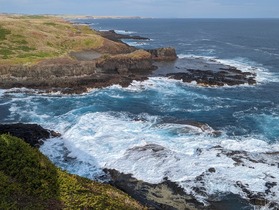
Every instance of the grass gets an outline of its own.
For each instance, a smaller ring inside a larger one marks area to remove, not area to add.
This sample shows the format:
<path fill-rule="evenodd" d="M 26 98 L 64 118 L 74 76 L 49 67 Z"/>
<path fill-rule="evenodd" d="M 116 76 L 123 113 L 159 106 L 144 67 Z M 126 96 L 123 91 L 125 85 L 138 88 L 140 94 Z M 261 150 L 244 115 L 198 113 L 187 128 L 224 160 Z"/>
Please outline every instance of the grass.
<path fill-rule="evenodd" d="M 1 24 L 0 27 L 0 41 L 1 41 L 5 40 L 7 35 L 11 34 L 11 31 L 1 27 Z"/>
<path fill-rule="evenodd" d="M 45 58 L 62 57 L 67 57 L 69 52 L 90 49 L 100 49 L 103 45 L 104 38 L 98 35 L 87 26 L 81 25 L 74 25 L 60 18 L 47 16 L 23 16 L 1 15 L 0 22 L 0 64 L 17 64 L 36 63 Z"/>
<path fill-rule="evenodd" d="M 109 209 L 143 209 L 143 207 L 124 193 L 116 189 L 109 185 L 98 183 L 75 175 L 71 175 L 57 168 L 37 149 L 30 146 L 20 139 L 7 135 L 0 135 L 0 209 L 26 209 L 30 210 L 34 209 L 94 209 L 98 210 Z"/>

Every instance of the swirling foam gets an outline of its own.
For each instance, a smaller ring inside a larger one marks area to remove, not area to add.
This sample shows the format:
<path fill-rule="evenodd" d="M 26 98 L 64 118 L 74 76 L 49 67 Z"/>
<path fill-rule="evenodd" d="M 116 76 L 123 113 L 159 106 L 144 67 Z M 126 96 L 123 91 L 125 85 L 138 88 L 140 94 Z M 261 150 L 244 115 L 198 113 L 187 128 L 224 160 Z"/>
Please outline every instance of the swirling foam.
<path fill-rule="evenodd" d="M 88 174 L 91 176 L 100 176 L 98 168 L 113 168 L 125 173 L 130 173 L 138 179 L 153 183 L 159 183 L 166 177 L 184 187 L 185 191 L 194 195 L 203 201 L 204 197 L 195 192 L 194 188 L 197 186 L 204 187 L 207 194 L 224 193 L 230 192 L 246 196 L 235 183 L 240 182 L 244 185 L 252 192 L 256 193 L 258 192 L 265 193 L 266 187 L 266 182 L 278 182 L 279 178 L 277 165 L 278 158 L 279 144 L 270 145 L 264 141 L 253 137 L 238 139 L 230 138 L 224 135 L 218 138 L 212 136 L 197 127 L 185 126 L 173 123 L 162 124 L 157 116 L 151 116 L 146 114 L 131 118 L 127 113 L 103 112 L 85 114 L 78 119 L 77 123 L 71 126 L 63 135 L 64 146 L 69 151 L 66 157 L 74 159 L 81 167 L 81 174 Z M 59 156 L 64 155 L 60 153 L 53 154 L 52 144 L 57 144 L 57 140 L 50 140 L 41 147 L 41 151 L 55 161 Z M 265 195 L 269 200 L 274 201 L 279 200 L 279 188 L 276 186 L 271 189 L 271 194 Z M 242 164 L 237 164 L 236 160 L 227 154 L 234 151 L 239 151 L 243 155 L 239 158 Z M 158 151 L 151 149 L 140 149 L 148 145 L 158 145 L 162 149 Z M 75 170 L 70 167 L 65 167 L 73 173 L 79 173 Z M 215 168 L 215 173 L 208 172 L 208 168 Z M 92 164 L 92 171 L 89 167 L 85 173 L 83 169 Z M 196 180 L 199 175 L 204 176 L 202 181 Z"/>
<path fill-rule="evenodd" d="M 256 81 L 261 84 L 262 83 L 275 82 L 279 82 L 279 78 L 274 74 L 267 69 L 262 66 L 262 65 L 244 58 L 226 59 L 219 59 L 215 57 L 207 56 L 200 56 L 188 54 L 187 55 L 183 54 L 178 55 L 178 57 L 182 59 L 185 58 L 199 58 L 204 59 L 209 62 L 213 62 L 211 61 L 218 62 L 222 64 L 232 66 L 244 72 L 247 72 L 256 73 Z"/>

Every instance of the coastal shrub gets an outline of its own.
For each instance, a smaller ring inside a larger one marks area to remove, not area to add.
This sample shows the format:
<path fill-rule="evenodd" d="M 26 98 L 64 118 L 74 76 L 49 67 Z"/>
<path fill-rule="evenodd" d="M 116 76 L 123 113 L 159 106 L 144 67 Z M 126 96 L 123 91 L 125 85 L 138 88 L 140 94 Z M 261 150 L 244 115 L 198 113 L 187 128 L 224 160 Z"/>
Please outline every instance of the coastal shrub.
<path fill-rule="evenodd" d="M 7 209 L 12 208 L 19 209 L 23 208 L 30 209 L 37 209 L 35 208 L 43 209 L 49 207 L 53 201 L 59 202 L 59 186 L 57 180 L 57 172 L 53 164 L 35 148 L 33 148 L 18 138 L 7 135 L 1 135 L 0 138 L 0 209 Z"/>
<path fill-rule="evenodd" d="M 21 44 L 25 45 L 29 43 L 25 40 L 13 40 L 12 42 L 16 44 Z"/>
<path fill-rule="evenodd" d="M 109 185 L 95 182 L 75 175 L 71 175 L 57 168 L 37 149 L 30 146 L 20 139 L 7 135 L 0 135 L 0 209 L 48 209 L 56 210 L 57 209 L 94 209 L 98 210 L 109 209 L 145 209 L 124 193 Z"/>
<path fill-rule="evenodd" d="M 42 24 L 45 24 L 43 25 L 53 26 L 57 26 L 57 24 L 53 22 L 46 22 Z"/>
<path fill-rule="evenodd" d="M 1 27 L 0 25 L 0 41 L 6 40 L 6 36 L 12 33 L 11 32 L 11 31 Z"/>
<path fill-rule="evenodd" d="M 37 49 L 35 48 L 34 48 L 23 45 L 24 46 L 19 46 L 14 49 L 17 50 L 21 50 L 27 52 L 32 51 Z"/>
<path fill-rule="evenodd" d="M 0 55 L 2 55 L 2 58 L 5 59 L 9 58 L 10 55 L 14 54 L 12 50 L 6 48 L 2 48 L 2 50 L 0 47 Z"/>
<path fill-rule="evenodd" d="M 34 53 L 30 53 L 20 54 L 19 53 L 18 58 L 23 58 L 36 57 L 40 58 L 51 57 L 52 55 L 51 53 L 45 52 L 38 52 Z"/>

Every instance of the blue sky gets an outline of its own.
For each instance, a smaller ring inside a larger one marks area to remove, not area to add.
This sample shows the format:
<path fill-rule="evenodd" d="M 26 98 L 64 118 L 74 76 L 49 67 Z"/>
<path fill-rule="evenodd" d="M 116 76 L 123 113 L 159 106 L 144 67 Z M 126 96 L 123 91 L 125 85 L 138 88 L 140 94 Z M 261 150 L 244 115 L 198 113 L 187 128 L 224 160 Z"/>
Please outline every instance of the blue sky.
<path fill-rule="evenodd" d="M 109 16 L 134 16 L 151 17 L 166 18 L 170 17 L 183 18 L 279 18 L 279 0 L 0 0 L 0 13 L 13 13 L 36 14 L 75 14 L 86 15 Z"/>

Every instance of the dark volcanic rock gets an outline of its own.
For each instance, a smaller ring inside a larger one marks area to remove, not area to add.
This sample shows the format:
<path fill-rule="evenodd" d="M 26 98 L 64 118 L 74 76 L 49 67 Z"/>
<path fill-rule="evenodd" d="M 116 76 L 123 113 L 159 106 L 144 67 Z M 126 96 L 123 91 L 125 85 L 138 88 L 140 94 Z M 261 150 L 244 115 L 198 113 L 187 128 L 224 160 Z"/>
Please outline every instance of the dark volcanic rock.
<path fill-rule="evenodd" d="M 202 209 L 210 209 L 201 204 L 191 196 L 186 194 L 183 189 L 176 184 L 168 180 L 166 180 L 159 184 L 151 184 L 138 180 L 134 178 L 130 175 L 124 174 L 112 169 L 105 169 L 105 172 L 109 173 L 112 179 L 111 184 L 121 190 L 127 193 L 132 197 L 148 207 L 148 209 L 168 210 L 185 209 L 193 210 Z"/>
<path fill-rule="evenodd" d="M 0 134 L 9 134 L 17 137 L 22 139 L 27 143 L 34 147 L 38 147 L 42 144 L 42 140 L 44 140 L 53 137 L 58 137 L 61 135 L 60 134 L 50 130 L 45 129 L 40 126 L 36 124 L 25 124 L 19 123 L 17 124 L 0 124 Z"/>
<path fill-rule="evenodd" d="M 232 73 L 230 70 L 224 71 L 214 72 L 210 70 L 202 70 L 188 69 L 187 72 L 171 73 L 167 74 L 168 77 L 174 79 L 189 83 L 194 81 L 198 83 L 197 84 L 205 86 L 222 86 L 226 85 L 231 86 L 245 84 L 253 85 L 256 84 L 255 76 L 251 73 L 247 72 L 240 72 L 242 71 Z"/>
<path fill-rule="evenodd" d="M 121 40 L 123 39 L 127 39 L 144 40 L 149 40 L 149 38 L 138 36 L 129 35 L 125 34 L 119 34 L 114 31 L 115 30 L 110 30 L 108 31 L 100 31 L 98 32 L 101 36 L 111 40 L 113 41 L 122 42 Z"/>

